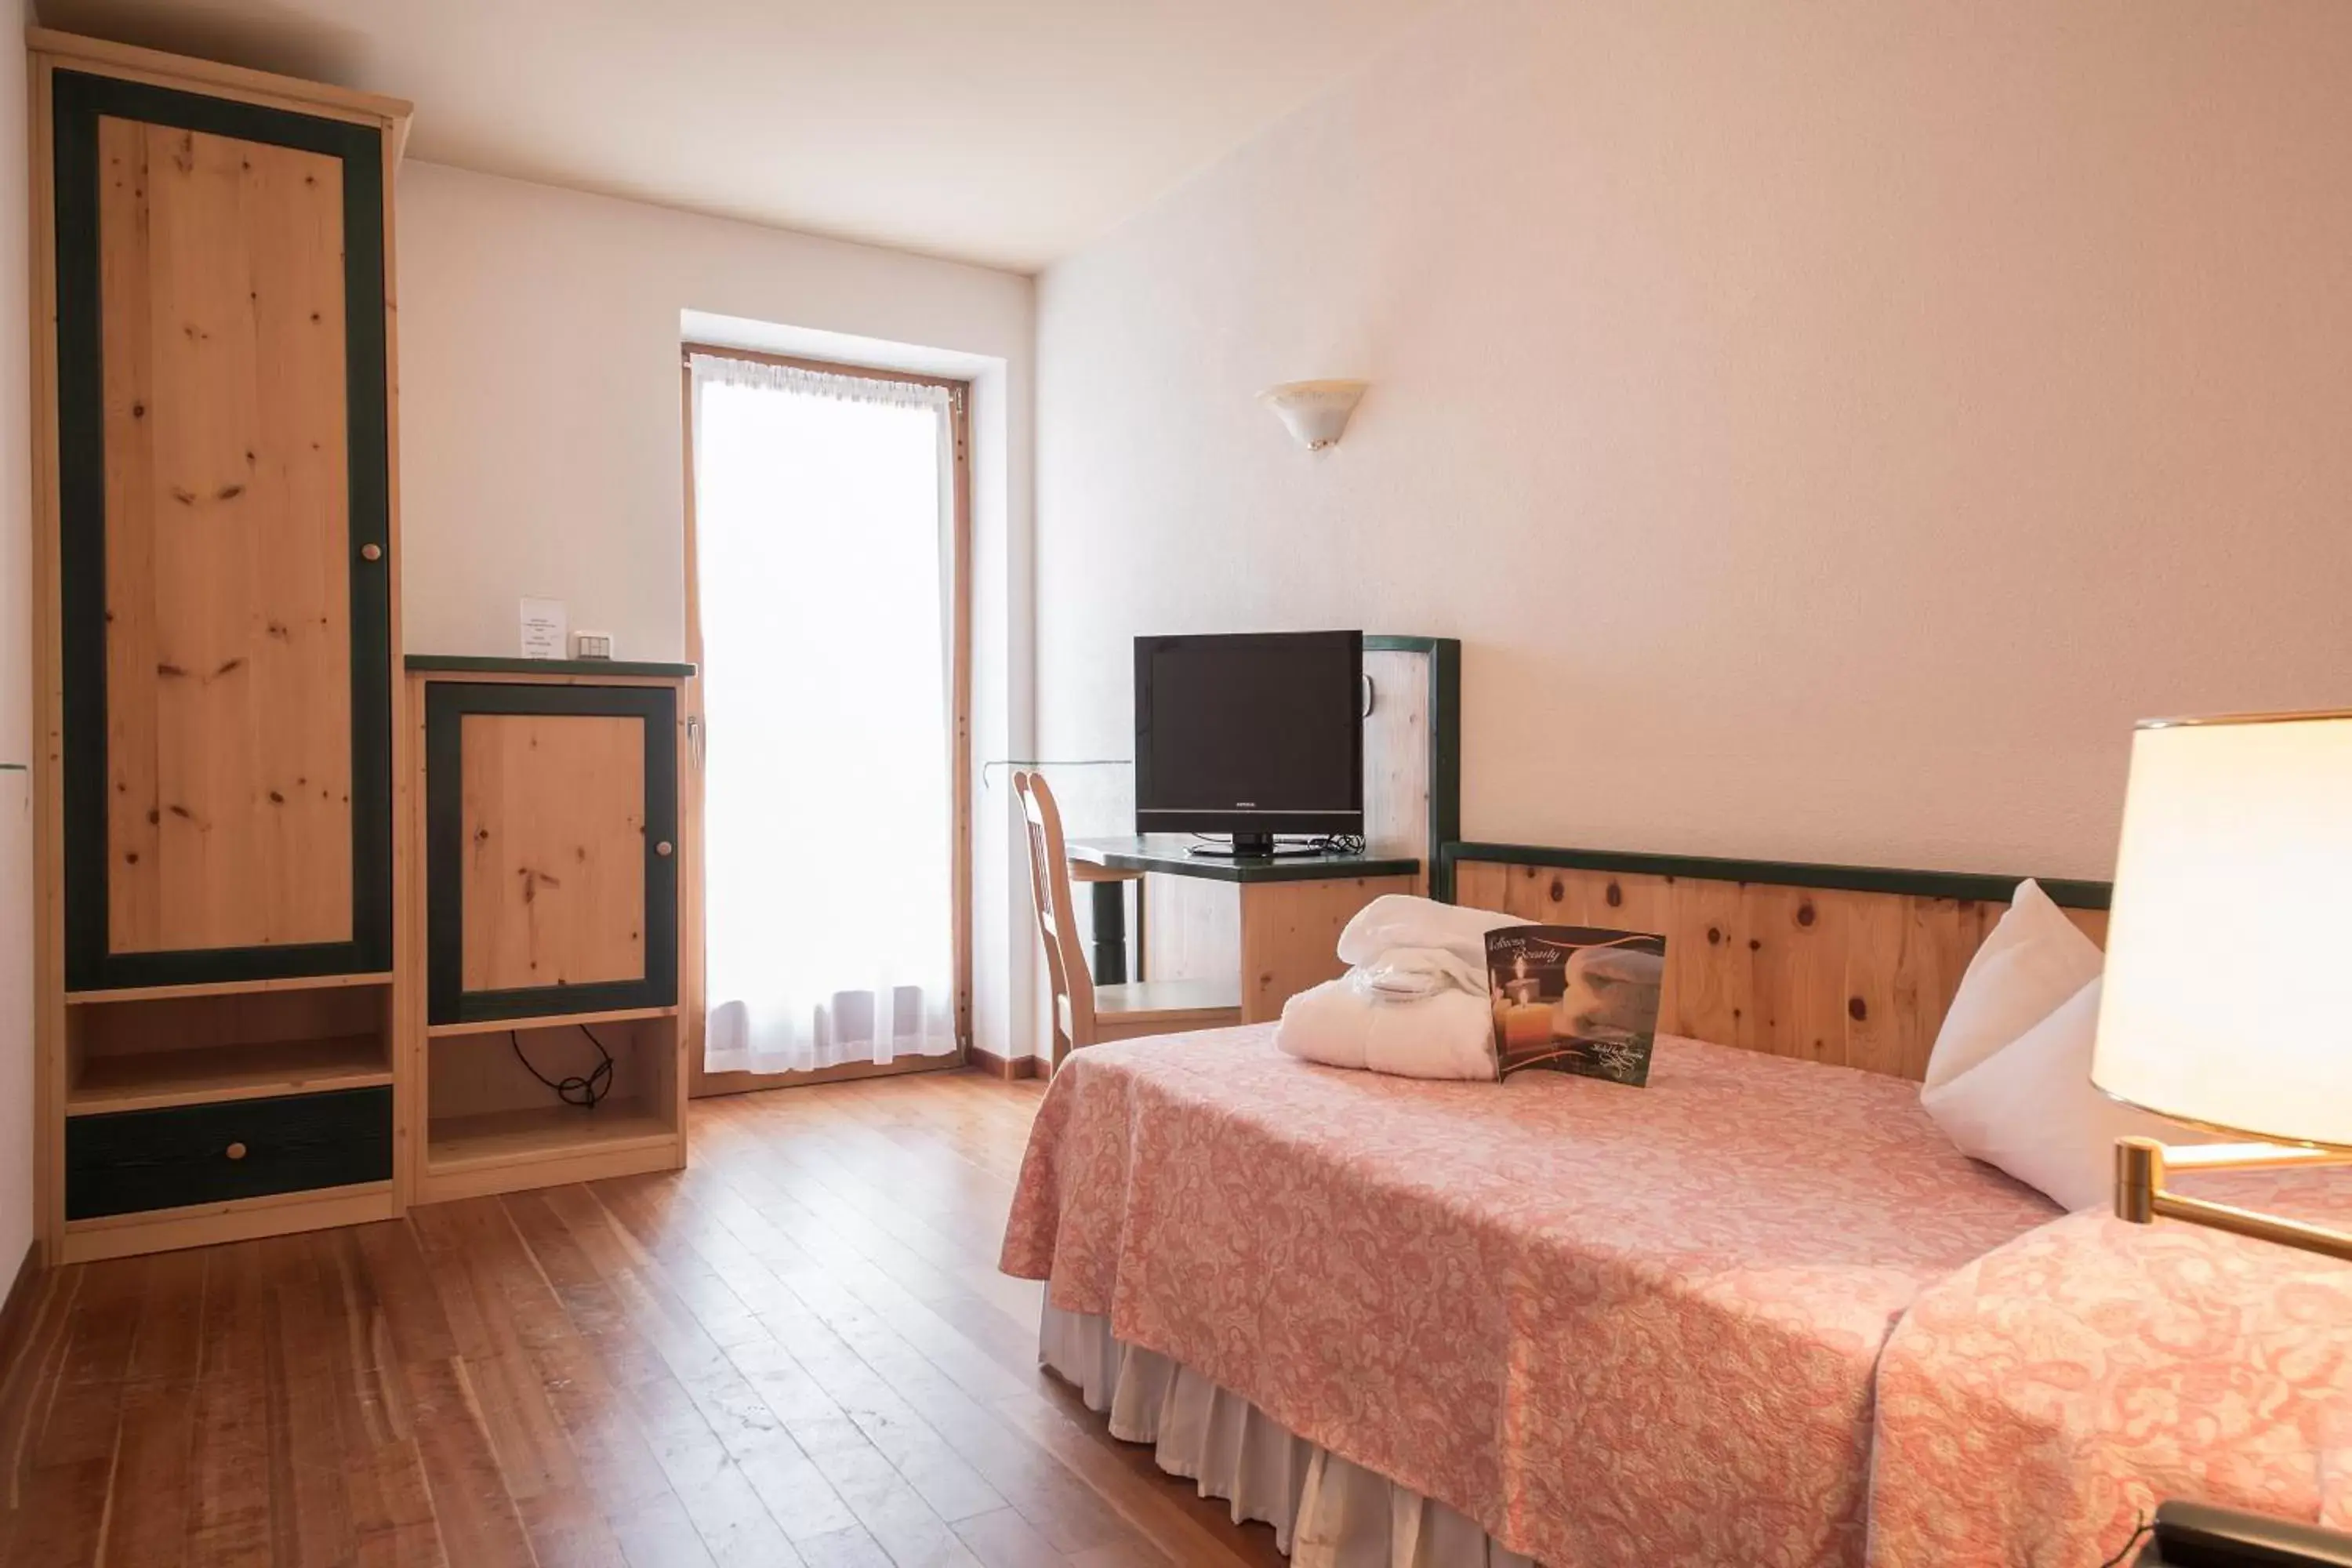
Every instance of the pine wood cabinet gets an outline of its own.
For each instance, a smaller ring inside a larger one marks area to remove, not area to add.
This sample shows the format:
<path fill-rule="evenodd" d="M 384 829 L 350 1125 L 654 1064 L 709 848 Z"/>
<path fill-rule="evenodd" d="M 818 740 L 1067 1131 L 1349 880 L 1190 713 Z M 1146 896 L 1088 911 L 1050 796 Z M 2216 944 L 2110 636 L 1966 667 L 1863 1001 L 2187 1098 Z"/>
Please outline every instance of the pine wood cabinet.
<path fill-rule="evenodd" d="M 677 1167 L 687 1161 L 687 1069 L 679 1016 L 681 844 L 678 786 L 685 753 L 682 691 L 690 666 L 408 656 L 422 777 L 414 815 L 422 852 L 415 861 L 426 971 L 409 1077 L 425 1100 L 423 1157 L 412 1184 L 412 1201 L 431 1202 Z"/>
<path fill-rule="evenodd" d="M 397 1216 L 407 1204 L 682 1165 L 688 1142 L 677 997 L 682 667 L 604 665 L 586 671 L 494 660 L 400 660 L 392 181 L 408 110 L 397 100 L 32 29 L 35 218 L 37 1166 L 43 1258 L 72 1262 Z"/>
<path fill-rule="evenodd" d="M 33 29 L 34 136 L 39 986 L 45 1239 L 69 1259 L 397 1213 L 404 1112 L 391 1066 L 402 1016 L 397 810 L 404 689 L 398 678 L 390 183 L 408 107 L 395 100 Z M 330 1144 L 375 1152 L 340 1161 Z"/>

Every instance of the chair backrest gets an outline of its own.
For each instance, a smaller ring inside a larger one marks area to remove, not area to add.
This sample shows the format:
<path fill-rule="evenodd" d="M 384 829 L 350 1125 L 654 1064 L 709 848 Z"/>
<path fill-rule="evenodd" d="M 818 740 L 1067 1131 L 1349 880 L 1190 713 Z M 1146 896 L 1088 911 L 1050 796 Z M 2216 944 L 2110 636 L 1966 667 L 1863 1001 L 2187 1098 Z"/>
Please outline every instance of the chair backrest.
<path fill-rule="evenodd" d="M 1071 1050 L 1094 1043 L 1096 1029 L 1094 985 L 1078 939 L 1061 816 L 1050 788 L 1042 775 L 1034 772 L 1015 772 L 1013 784 L 1022 804 L 1027 831 L 1034 906 L 1053 992 L 1054 1068 Z"/>

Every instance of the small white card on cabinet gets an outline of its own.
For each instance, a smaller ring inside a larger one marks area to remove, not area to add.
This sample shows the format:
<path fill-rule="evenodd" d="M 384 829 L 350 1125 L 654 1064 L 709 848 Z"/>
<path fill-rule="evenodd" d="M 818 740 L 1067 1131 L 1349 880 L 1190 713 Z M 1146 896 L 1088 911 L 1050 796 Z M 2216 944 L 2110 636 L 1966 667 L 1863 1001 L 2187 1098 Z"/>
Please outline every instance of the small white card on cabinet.
<path fill-rule="evenodd" d="M 521 657 L 528 659 L 562 659 L 567 657 L 567 617 L 565 602 L 558 600 L 524 597 L 520 600 L 520 647 Z"/>

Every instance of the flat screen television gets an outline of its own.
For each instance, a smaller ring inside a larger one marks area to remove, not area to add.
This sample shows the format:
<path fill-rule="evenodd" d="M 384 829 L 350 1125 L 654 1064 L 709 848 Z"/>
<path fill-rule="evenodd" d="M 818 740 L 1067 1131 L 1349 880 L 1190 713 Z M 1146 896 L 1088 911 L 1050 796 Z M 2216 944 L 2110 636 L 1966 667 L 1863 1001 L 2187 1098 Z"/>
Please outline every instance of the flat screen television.
<path fill-rule="evenodd" d="M 1137 637 L 1135 644 L 1135 753 L 1138 831 L 1231 835 L 1231 846 L 1202 845 L 1195 852 L 1264 857 L 1276 852 L 1276 836 L 1360 835 L 1363 826 L 1361 698 L 1362 634 L 1358 631 Z"/>

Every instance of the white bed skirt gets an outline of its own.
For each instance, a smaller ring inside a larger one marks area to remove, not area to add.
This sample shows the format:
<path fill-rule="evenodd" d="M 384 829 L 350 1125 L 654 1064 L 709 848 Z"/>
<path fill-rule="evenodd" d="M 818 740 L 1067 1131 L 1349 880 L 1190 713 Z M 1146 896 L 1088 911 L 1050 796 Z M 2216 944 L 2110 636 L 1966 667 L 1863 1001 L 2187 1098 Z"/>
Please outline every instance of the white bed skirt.
<path fill-rule="evenodd" d="M 1040 1325 L 1040 1363 L 1078 1388 L 1090 1409 L 1108 1415 L 1108 1431 L 1120 1440 L 1152 1444 L 1160 1468 L 1197 1481 L 1201 1494 L 1227 1500 L 1235 1521 L 1260 1521 L 1274 1526 L 1279 1548 L 1300 1568 L 1534 1568 L 1532 1560 L 1504 1549 L 1469 1518 L 1297 1436 L 1240 1396 L 1160 1354 L 1116 1341 L 1106 1318 L 1061 1310 L 1047 1303 Z"/>

